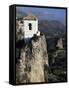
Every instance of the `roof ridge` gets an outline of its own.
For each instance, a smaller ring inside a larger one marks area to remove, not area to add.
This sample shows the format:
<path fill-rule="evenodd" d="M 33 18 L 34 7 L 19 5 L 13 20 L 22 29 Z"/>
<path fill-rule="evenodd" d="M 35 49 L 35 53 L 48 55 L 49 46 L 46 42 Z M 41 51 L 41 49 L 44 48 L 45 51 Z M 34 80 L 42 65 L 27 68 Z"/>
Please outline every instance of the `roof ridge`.
<path fill-rule="evenodd" d="M 25 17 L 22 19 L 27 20 L 37 20 L 37 18 L 34 14 L 30 13 Z"/>

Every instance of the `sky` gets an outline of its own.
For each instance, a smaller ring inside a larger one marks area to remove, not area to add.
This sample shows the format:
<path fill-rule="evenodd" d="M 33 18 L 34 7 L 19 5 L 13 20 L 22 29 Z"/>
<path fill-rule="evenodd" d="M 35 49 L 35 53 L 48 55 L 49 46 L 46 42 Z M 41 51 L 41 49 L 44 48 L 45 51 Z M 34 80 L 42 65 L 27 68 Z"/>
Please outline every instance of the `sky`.
<path fill-rule="evenodd" d="M 59 9 L 55 8 L 47 8 L 49 7 L 44 8 L 40 7 L 42 8 L 37 7 L 33 8 L 35 7 L 27 7 L 17 6 L 16 9 L 16 11 L 28 13 L 26 14 L 31 13 L 33 13 L 36 17 L 37 15 L 38 19 L 43 20 L 57 20 L 63 23 L 65 23 L 66 17 L 66 9 L 61 9 L 57 8 Z"/>

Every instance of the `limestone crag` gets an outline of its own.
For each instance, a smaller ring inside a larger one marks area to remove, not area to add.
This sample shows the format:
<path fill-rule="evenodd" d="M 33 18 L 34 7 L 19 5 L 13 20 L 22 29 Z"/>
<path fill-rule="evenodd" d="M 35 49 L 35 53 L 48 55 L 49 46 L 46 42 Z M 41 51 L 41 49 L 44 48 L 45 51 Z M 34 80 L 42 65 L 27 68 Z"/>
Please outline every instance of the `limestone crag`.
<path fill-rule="evenodd" d="M 56 47 L 57 47 L 61 49 L 63 49 L 63 42 L 62 38 L 60 38 L 57 43 Z"/>
<path fill-rule="evenodd" d="M 48 58 L 47 49 L 45 37 L 44 35 L 40 35 L 39 37 L 35 38 L 33 38 L 28 42 L 26 44 L 23 48 L 20 49 L 20 55 L 18 59 L 18 62 L 16 64 L 16 83 L 30 83 L 43 82 L 47 82 L 48 81 L 46 73 L 47 74 L 46 72 L 45 74 L 44 67 L 45 65 L 48 66 Z"/>

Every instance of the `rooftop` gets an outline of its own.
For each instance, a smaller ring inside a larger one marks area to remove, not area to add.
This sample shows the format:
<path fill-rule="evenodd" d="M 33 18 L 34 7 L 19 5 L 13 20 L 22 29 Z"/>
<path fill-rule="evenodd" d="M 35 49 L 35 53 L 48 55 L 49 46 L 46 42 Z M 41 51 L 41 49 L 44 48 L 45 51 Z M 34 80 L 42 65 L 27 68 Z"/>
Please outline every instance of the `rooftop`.
<path fill-rule="evenodd" d="M 31 13 L 27 15 L 27 16 L 22 19 L 26 20 L 37 20 L 37 17 Z"/>

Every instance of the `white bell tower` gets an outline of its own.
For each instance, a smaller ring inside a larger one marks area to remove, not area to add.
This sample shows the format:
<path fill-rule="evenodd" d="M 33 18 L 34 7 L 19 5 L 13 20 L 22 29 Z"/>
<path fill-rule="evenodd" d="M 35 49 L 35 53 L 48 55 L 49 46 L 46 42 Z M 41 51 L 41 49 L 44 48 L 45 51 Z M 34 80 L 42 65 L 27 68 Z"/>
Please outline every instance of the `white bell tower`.
<path fill-rule="evenodd" d="M 34 34 L 36 34 L 38 31 L 38 19 L 36 18 L 37 17 L 32 14 L 29 14 L 29 15 L 23 18 L 24 30 L 24 38 L 28 39 L 26 38 L 32 38 Z"/>

